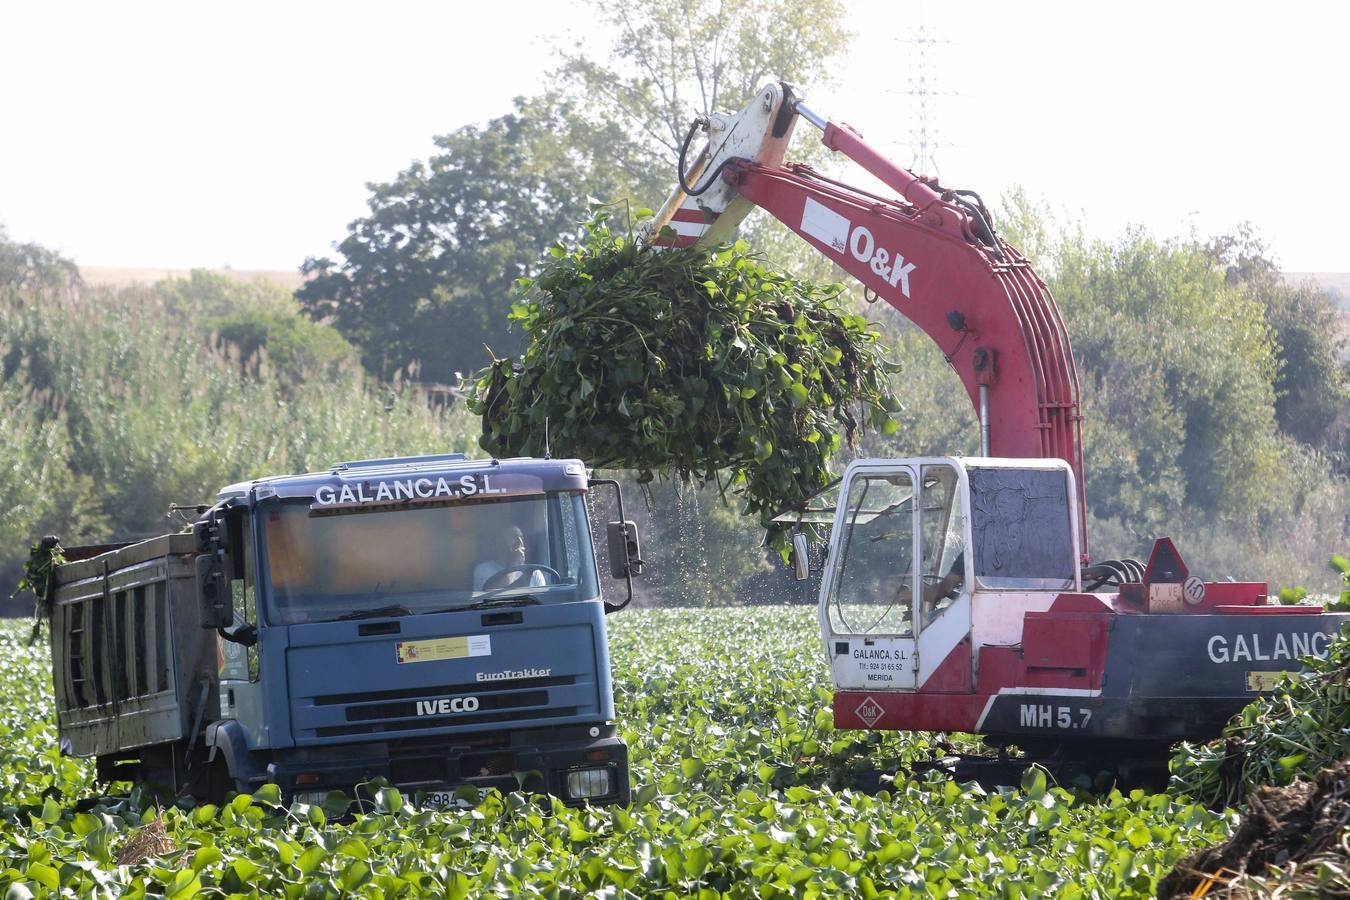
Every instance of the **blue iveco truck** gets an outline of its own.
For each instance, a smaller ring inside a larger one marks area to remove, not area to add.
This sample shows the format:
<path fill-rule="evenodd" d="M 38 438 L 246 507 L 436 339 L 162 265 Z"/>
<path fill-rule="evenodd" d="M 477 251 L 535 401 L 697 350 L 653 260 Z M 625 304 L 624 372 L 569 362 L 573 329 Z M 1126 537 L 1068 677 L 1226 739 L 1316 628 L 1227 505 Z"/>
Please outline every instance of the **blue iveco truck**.
<path fill-rule="evenodd" d="M 321 473 L 260 479 L 229 486 L 189 529 L 132 544 L 71 548 L 54 572 L 49 598 L 58 731 L 63 753 L 96 759 L 99 779 L 153 782 L 207 800 L 275 782 L 286 797 L 317 800 L 334 788 L 350 792 L 379 777 L 425 803 L 446 805 L 487 788 L 547 792 L 569 803 L 627 803 L 630 788 L 626 747 L 616 733 L 605 615 L 632 599 L 631 577 L 640 567 L 635 528 L 625 520 L 616 482 L 592 482 L 578 460 L 520 459 L 474 461 L 457 454 L 348 462 Z M 620 520 L 606 526 L 611 576 L 627 581 L 627 597 L 619 604 L 602 600 L 586 495 L 599 484 L 615 490 Z"/>

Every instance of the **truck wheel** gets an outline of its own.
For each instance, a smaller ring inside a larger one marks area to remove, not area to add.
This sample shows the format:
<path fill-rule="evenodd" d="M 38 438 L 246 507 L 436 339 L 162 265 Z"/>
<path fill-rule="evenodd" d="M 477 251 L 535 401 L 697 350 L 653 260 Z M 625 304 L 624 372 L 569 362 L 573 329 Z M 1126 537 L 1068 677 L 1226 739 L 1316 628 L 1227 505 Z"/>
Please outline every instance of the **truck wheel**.
<path fill-rule="evenodd" d="M 239 782 L 233 777 L 225 760 L 222 758 L 212 763 L 207 781 L 207 801 L 218 806 L 223 806 L 233 794 L 240 793 L 243 789 Z"/>

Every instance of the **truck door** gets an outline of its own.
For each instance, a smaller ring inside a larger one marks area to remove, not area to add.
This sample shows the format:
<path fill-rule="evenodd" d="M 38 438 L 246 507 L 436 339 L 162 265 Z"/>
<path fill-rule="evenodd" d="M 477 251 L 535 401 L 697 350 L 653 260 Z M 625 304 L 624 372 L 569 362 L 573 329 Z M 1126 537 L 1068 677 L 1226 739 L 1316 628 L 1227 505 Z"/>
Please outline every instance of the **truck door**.
<path fill-rule="evenodd" d="M 217 636 L 217 645 L 219 705 L 221 718 L 238 720 L 259 747 L 264 745 L 262 721 L 262 702 L 260 674 L 261 640 L 239 642 Z M 234 616 L 231 633 L 239 633 L 249 629 L 256 638 L 261 638 L 255 584 L 255 571 L 252 521 L 246 509 L 230 511 L 226 525 L 230 529 L 228 578 Z"/>
<path fill-rule="evenodd" d="M 970 629 L 969 563 L 963 550 L 969 538 L 964 499 L 968 491 L 960 466 L 948 459 L 861 461 L 851 464 L 842 483 L 821 595 L 821 622 L 836 688 L 843 690 L 914 690 L 922 686 Z"/>

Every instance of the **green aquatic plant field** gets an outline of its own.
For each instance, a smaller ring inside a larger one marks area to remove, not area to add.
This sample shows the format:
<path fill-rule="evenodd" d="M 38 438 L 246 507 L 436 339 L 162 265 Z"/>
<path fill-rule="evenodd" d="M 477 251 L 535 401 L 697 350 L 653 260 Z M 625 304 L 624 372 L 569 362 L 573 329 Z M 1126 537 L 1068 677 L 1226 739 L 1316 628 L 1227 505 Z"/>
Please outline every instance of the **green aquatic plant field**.
<path fill-rule="evenodd" d="M 934 736 L 837 732 L 831 726 L 828 678 L 812 608 L 630 610 L 609 618 L 620 722 L 631 749 L 636 799 L 630 808 L 548 810 L 526 796 L 490 794 L 475 810 L 426 810 L 391 789 L 382 790 L 374 810 L 339 821 L 319 806 L 280 806 L 274 789 L 221 805 L 156 807 L 140 794 L 77 812 L 77 800 L 95 795 L 88 763 L 62 758 L 56 749 L 47 650 L 27 647 L 28 622 L 0 624 L 0 680 L 6 701 L 0 708 L 0 891 L 4 896 L 187 897 L 197 896 L 376 897 L 440 896 L 561 897 L 1147 897 L 1180 855 L 1226 837 L 1233 819 L 1165 794 L 1082 796 L 1048 784 L 1042 772 L 1032 769 L 1020 788 L 989 791 L 930 776 L 918 781 L 903 775 L 906 761 L 927 755 Z M 878 793 L 857 792 L 858 773 L 876 770 L 902 772 Z"/>

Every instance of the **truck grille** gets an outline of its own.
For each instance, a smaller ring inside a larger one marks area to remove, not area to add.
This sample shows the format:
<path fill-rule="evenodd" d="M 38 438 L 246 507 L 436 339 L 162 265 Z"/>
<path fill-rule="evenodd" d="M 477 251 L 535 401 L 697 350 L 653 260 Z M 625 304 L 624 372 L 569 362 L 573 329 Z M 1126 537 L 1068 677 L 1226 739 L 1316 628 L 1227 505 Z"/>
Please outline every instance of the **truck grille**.
<path fill-rule="evenodd" d="M 340 710 L 346 724 L 322 725 L 313 729 L 314 736 L 318 738 L 381 734 L 436 728 L 574 717 L 581 709 L 575 706 L 549 707 L 550 688 L 576 684 L 573 675 L 482 683 L 462 683 L 390 690 L 321 695 L 311 698 L 316 708 L 346 707 Z M 471 710 L 450 710 L 441 704 L 470 697 L 477 701 Z"/>
<path fill-rule="evenodd" d="M 425 716 L 414 719 L 401 719 L 362 725 L 320 727 L 314 730 L 316 737 L 332 737 L 402 731 L 417 728 L 456 726 L 509 721 L 514 722 L 571 717 L 579 714 L 580 707 L 555 707 L 536 710 L 465 714 L 431 717 Z"/>
<path fill-rule="evenodd" d="M 391 690 L 322 695 L 315 696 L 312 701 L 317 706 L 425 698 L 446 695 L 472 693 L 480 696 L 488 694 L 576 684 L 575 676 L 554 676 L 556 677 L 535 678 L 479 683 L 465 683 Z"/>
<path fill-rule="evenodd" d="M 409 700 L 390 703 L 350 706 L 346 710 L 346 718 L 350 723 L 385 719 L 406 718 L 429 719 L 418 707 L 418 701 Z M 496 710 L 547 705 L 548 693 L 545 689 L 513 693 L 478 695 L 477 711 L 485 713 Z"/>

